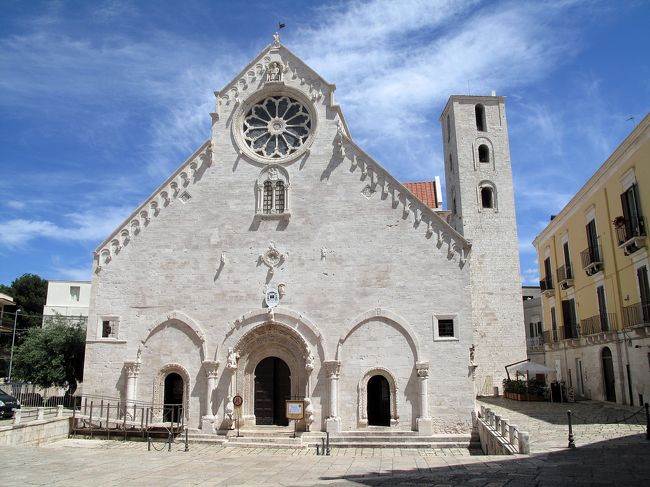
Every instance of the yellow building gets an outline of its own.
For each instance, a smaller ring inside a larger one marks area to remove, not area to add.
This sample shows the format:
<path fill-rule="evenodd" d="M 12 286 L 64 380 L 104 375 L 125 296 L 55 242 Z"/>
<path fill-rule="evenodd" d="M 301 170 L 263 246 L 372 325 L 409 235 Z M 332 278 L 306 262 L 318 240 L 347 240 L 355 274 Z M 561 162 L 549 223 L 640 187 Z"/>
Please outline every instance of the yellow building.
<path fill-rule="evenodd" d="M 650 215 L 650 115 L 649 113 L 561 211 L 534 240 L 538 256 L 542 295 L 545 359 L 547 365 L 555 369 L 559 377 L 577 397 L 639 405 L 650 399 L 650 298 L 647 224 L 646 215 Z"/>

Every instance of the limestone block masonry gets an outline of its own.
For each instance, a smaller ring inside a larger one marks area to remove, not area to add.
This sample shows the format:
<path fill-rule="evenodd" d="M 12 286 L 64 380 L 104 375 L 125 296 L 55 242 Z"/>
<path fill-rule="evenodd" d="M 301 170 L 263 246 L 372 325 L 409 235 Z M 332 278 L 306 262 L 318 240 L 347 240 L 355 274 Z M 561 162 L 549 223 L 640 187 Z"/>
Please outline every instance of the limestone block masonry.
<path fill-rule="evenodd" d="M 474 404 L 474 382 L 469 351 L 471 345 L 510 348 L 512 339 L 503 333 L 510 323 L 521 320 L 513 306 L 495 307 L 490 326 L 477 335 L 473 301 L 482 295 L 473 291 L 474 250 L 463 236 L 420 201 L 354 142 L 334 94 L 335 89 L 276 40 L 216 95 L 211 137 L 98 247 L 95 257 L 87 340 L 84 393 L 155 403 L 158 421 L 183 418 L 189 426 L 227 435 L 239 413 L 243 427 L 259 424 L 282 424 L 284 399 L 308 398 L 310 419 L 297 425 L 299 429 L 342 431 L 381 427 L 393 430 L 419 430 L 421 434 L 469 432 Z M 495 267 L 494 276 L 516 280 L 511 287 L 518 289 L 518 278 Z M 179 410 L 162 409 L 162 402 L 183 405 Z M 237 396 L 244 398 L 241 407 L 234 404 Z"/>

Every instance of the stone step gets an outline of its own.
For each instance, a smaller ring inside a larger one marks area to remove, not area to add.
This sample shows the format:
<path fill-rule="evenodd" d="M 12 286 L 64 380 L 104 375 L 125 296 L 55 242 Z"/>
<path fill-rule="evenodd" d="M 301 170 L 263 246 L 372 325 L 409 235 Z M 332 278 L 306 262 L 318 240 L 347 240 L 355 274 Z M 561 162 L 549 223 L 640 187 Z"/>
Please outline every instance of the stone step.
<path fill-rule="evenodd" d="M 238 437 L 236 436 L 228 437 L 228 444 L 245 443 L 272 444 L 302 444 L 302 441 L 300 437 L 295 438 L 287 437 L 262 437 L 242 436 Z"/>
<path fill-rule="evenodd" d="M 239 441 L 235 442 L 229 441 L 223 446 L 237 448 L 252 448 L 275 449 L 306 449 L 307 445 L 300 443 L 276 442 L 272 443 L 263 443 L 252 441 Z"/>
<path fill-rule="evenodd" d="M 365 442 L 352 442 L 334 443 L 330 441 L 330 448 L 401 448 L 405 449 L 414 448 L 428 448 L 433 449 L 452 448 L 467 449 L 471 446 L 467 444 L 447 443 L 412 442 L 404 443 Z M 307 444 L 307 446 L 314 448 L 321 443 Z"/>

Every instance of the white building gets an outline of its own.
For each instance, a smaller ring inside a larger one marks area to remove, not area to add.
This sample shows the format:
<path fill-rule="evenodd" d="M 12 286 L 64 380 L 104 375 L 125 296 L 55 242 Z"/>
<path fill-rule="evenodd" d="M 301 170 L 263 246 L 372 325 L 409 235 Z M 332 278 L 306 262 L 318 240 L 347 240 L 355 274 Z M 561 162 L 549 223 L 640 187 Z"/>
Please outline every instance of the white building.
<path fill-rule="evenodd" d="M 526 357 L 513 195 L 504 97 L 451 96 L 442 116 L 447 179 L 452 225 L 419 199 L 354 142 L 334 94 L 335 88 L 275 40 L 216 95 L 211 136 L 98 247 L 95 257 L 88 326 L 84 390 L 89 393 L 131 400 L 181 403 L 188 426 L 223 433 L 232 428 L 233 396 L 242 395 L 243 425 L 284 424 L 284 399 L 305 397 L 307 417 L 298 427 L 331 431 L 362 430 L 371 425 L 430 434 L 469 431 L 476 393 L 492 393 L 506 375 L 503 366 Z"/>
<path fill-rule="evenodd" d="M 85 322 L 88 316 L 91 287 L 91 281 L 73 281 L 49 280 L 48 285 L 46 301 L 43 312 L 44 323 L 51 317 L 57 315 L 70 319 L 75 319 L 76 322 Z"/>

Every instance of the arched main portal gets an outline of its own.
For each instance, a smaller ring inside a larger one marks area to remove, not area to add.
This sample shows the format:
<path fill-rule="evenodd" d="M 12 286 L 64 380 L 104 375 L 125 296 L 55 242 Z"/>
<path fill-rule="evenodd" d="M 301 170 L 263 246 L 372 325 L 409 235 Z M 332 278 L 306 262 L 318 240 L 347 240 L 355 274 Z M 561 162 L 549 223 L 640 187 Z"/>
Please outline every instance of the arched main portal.
<path fill-rule="evenodd" d="M 184 382 L 182 378 L 179 374 L 172 372 L 165 377 L 164 384 L 164 409 L 163 413 L 165 422 L 179 422 L 182 416 L 183 408 Z"/>
<path fill-rule="evenodd" d="M 607 347 L 604 347 L 602 351 L 602 357 L 603 377 L 605 389 L 605 398 L 607 401 L 616 402 L 615 384 L 615 380 L 612 356 L 611 350 Z"/>
<path fill-rule="evenodd" d="M 367 391 L 367 417 L 369 426 L 390 426 L 391 413 L 390 410 L 390 387 L 386 378 L 381 375 L 375 375 L 368 380 Z"/>
<path fill-rule="evenodd" d="M 264 359 L 259 362 L 255 369 L 254 390 L 254 412 L 257 425 L 277 425 L 284 426 L 289 425 L 285 415 L 285 401 L 291 397 L 291 380 L 289 367 L 282 359 L 272 356 Z"/>

